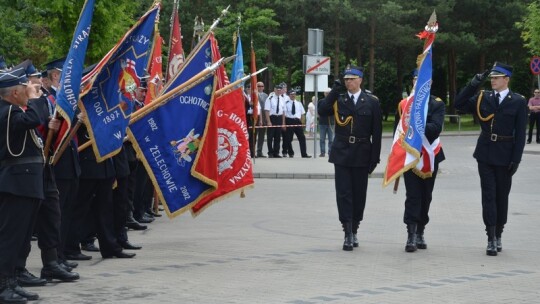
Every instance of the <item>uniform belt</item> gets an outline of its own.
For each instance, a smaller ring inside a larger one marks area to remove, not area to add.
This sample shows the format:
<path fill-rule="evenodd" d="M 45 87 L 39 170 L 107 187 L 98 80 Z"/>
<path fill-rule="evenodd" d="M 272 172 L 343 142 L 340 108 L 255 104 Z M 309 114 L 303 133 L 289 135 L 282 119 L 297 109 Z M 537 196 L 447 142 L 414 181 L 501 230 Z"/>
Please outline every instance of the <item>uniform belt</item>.
<path fill-rule="evenodd" d="M 33 156 L 31 157 L 13 158 L 0 161 L 0 167 L 10 166 L 17 165 L 35 163 L 43 164 L 45 162 L 44 161 L 42 156 Z"/>
<path fill-rule="evenodd" d="M 350 135 L 352 136 L 346 136 L 338 134 L 336 134 L 336 137 L 346 141 L 352 144 L 357 143 L 366 142 L 370 142 L 370 139 L 368 138 L 360 138 Z"/>
<path fill-rule="evenodd" d="M 481 134 L 481 136 L 483 136 L 494 142 L 510 142 L 514 140 L 514 136 L 502 136 L 497 134 L 489 133 L 482 131 Z"/>

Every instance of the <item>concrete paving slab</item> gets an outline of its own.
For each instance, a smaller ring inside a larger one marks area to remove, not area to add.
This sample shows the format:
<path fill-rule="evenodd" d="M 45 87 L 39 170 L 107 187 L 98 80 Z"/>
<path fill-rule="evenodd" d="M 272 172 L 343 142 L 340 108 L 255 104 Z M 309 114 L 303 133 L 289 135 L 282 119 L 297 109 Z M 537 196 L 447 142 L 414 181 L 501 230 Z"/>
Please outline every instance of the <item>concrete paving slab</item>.
<path fill-rule="evenodd" d="M 472 154 L 477 139 L 473 136 L 444 136 L 442 140 L 447 158 L 437 179 L 426 237 L 428 249 L 405 253 L 406 229 L 403 223 L 404 185 L 394 195 L 390 187 L 382 188 L 382 174 L 392 139 L 386 137 L 383 145 L 382 162 L 376 170 L 379 175 L 370 179 L 364 220 L 359 229 L 360 246 L 351 252 L 342 251 L 343 234 L 338 220 L 333 179 L 317 177 L 333 174 L 333 167 L 324 158 L 308 159 L 256 159 L 255 172 L 259 175 L 252 190 L 246 191 L 246 198 L 230 197 L 209 208 L 195 219 L 186 214 L 172 220 L 163 217 L 158 219 L 144 232 L 129 231 L 131 242 L 145 246 L 134 259 L 101 259 L 98 253 L 90 253 L 94 259 L 81 262 L 77 270 L 81 276 L 80 281 L 73 283 L 55 283 L 42 287 L 28 289 L 40 293 L 41 299 L 36 303 L 344 303 L 537 303 L 540 296 L 540 244 L 537 240 L 540 229 L 540 209 L 538 205 L 538 181 L 540 144 L 527 145 L 521 166 L 515 176 L 510 197 L 509 218 L 503 237 L 503 251 L 496 257 L 485 256 L 486 238 L 482 221 L 478 172 Z M 41 263 L 37 246 L 34 242 L 28 265 L 30 271 L 38 275 Z M 276 178 L 278 174 L 291 174 L 318 178 Z"/>

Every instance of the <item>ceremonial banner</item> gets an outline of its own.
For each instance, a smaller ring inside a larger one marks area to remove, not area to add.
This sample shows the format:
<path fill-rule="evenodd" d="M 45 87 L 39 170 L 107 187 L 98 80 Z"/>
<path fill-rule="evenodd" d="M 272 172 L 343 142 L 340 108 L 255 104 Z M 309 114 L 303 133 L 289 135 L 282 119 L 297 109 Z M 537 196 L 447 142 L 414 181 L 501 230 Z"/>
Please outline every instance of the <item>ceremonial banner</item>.
<path fill-rule="evenodd" d="M 86 77 L 92 77 L 93 83 L 79 104 L 81 108 L 86 114 L 87 118 L 85 123 L 93 141 L 93 147 L 98 163 L 114 155 L 120 151 L 124 140 L 127 125 L 134 108 L 135 92 L 140 84 L 140 79 L 144 74 L 148 64 L 154 26 L 159 14 L 159 4 L 157 4 L 143 16 L 139 20 L 98 64 L 96 69 Z"/>
<path fill-rule="evenodd" d="M 162 95 L 170 91 L 181 84 L 184 83 L 201 71 L 212 64 L 212 57 L 211 46 L 209 38 L 207 37 L 205 42 L 199 44 L 199 48 L 190 53 L 190 55 L 186 59 L 179 72 L 175 76 L 175 77 L 166 84 L 162 91 Z"/>
<path fill-rule="evenodd" d="M 95 0 L 87 0 L 84 4 L 76 27 L 69 51 L 62 70 L 59 89 L 56 96 L 56 111 L 64 120 L 58 133 L 57 138 L 54 144 L 54 152 L 50 161 L 52 162 L 62 142 L 66 139 L 72 124 L 77 108 L 80 93 L 80 89 L 85 57 L 88 44 L 93 14 Z"/>
<path fill-rule="evenodd" d="M 218 199 L 231 194 L 253 184 L 253 179 L 252 164 L 250 154 L 248 138 L 248 131 L 245 114 L 243 91 L 240 87 L 233 91 L 217 98 L 215 104 L 217 114 L 218 136 L 218 148 L 217 152 L 218 168 L 218 189 L 194 205 L 191 209 L 193 216 L 197 216 L 212 203 Z"/>
<path fill-rule="evenodd" d="M 432 46 L 438 26 L 433 14 L 425 30 L 417 35 L 420 39 L 425 39 L 423 53 L 419 55 L 417 60 L 418 68 L 418 77 L 409 97 L 403 101 L 402 115 L 395 133 L 392 146 L 384 176 L 383 185 L 386 186 L 409 169 L 414 168 L 419 165 L 417 169 L 421 170 L 425 162 L 419 162 L 422 153 L 422 149 L 433 149 L 425 137 L 425 129 L 432 77 Z"/>
<path fill-rule="evenodd" d="M 175 2 L 173 10 L 171 17 L 171 31 L 169 45 L 169 52 L 167 74 L 167 81 L 171 80 L 178 73 L 181 68 L 184 61 L 184 51 L 182 46 L 182 42 L 181 27 L 178 14 L 178 9 L 176 1 Z"/>
<path fill-rule="evenodd" d="M 150 77 L 147 81 L 147 91 L 144 103 L 145 105 L 149 103 L 161 94 L 160 93 L 163 87 L 162 59 L 162 44 L 163 40 L 158 31 L 156 31 L 154 42 L 154 47 L 152 53 L 149 71 L 150 71 Z"/>
<path fill-rule="evenodd" d="M 128 129 L 128 135 L 134 139 L 134 147 L 143 158 L 143 163 L 151 178 L 160 199 L 163 203 L 169 217 L 174 217 L 180 215 L 204 197 L 214 191 L 217 186 L 217 133 L 216 126 L 211 124 L 209 114 L 213 109 L 213 97 L 216 77 L 212 76 L 178 96 L 173 96 L 162 106 L 145 114 L 142 118 L 131 124 Z M 181 70 L 163 91 L 169 91 L 173 89 L 173 85 L 180 85 L 213 63 L 210 41 L 208 40 L 189 58 Z M 196 165 L 199 170 L 195 170 Z"/>
<path fill-rule="evenodd" d="M 252 185 L 253 181 L 252 164 L 250 155 L 243 93 L 241 88 L 238 88 L 217 98 L 216 98 L 212 114 L 217 120 L 217 140 L 218 184 L 217 190 L 205 197 L 191 207 L 191 212 L 194 217 L 198 215 L 213 203 L 226 196 Z M 228 85 L 228 80 L 224 68 L 220 67 L 216 72 L 216 76 L 218 85 L 218 89 Z M 213 58 L 215 62 L 221 58 L 216 40 L 211 36 Z M 208 157 L 215 157 L 215 150 L 210 151 L 206 145 L 202 152 L 207 152 Z"/>
<path fill-rule="evenodd" d="M 244 75 L 243 53 L 241 39 L 239 31 L 238 32 L 236 50 L 236 57 L 233 63 L 233 66 L 231 72 L 230 82 L 232 83 L 239 79 L 243 78 L 245 76 Z"/>

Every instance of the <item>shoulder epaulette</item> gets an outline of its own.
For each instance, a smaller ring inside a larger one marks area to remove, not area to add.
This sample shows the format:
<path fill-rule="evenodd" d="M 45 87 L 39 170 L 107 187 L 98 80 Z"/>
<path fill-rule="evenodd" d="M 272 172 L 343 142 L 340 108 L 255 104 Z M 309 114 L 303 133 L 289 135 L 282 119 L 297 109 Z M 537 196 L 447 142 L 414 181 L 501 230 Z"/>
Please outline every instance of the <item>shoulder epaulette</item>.
<path fill-rule="evenodd" d="M 438 97 L 437 97 L 435 97 L 435 101 L 442 102 L 444 101 L 440 98 Z"/>
<path fill-rule="evenodd" d="M 379 101 L 379 98 L 371 92 L 369 90 L 365 90 L 366 94 L 371 97 L 378 101 Z"/>

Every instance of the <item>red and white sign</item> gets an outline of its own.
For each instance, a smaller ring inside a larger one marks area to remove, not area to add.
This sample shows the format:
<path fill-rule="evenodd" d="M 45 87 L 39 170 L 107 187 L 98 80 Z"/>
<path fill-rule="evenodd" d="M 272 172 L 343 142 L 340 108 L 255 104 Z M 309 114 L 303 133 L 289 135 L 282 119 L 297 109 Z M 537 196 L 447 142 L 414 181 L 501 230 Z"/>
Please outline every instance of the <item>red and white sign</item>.
<path fill-rule="evenodd" d="M 539 75 L 540 73 L 540 57 L 536 56 L 531 57 L 530 68 L 533 75 Z"/>
<path fill-rule="evenodd" d="M 304 73 L 308 75 L 330 75 L 330 57 L 308 55 L 304 55 Z"/>

